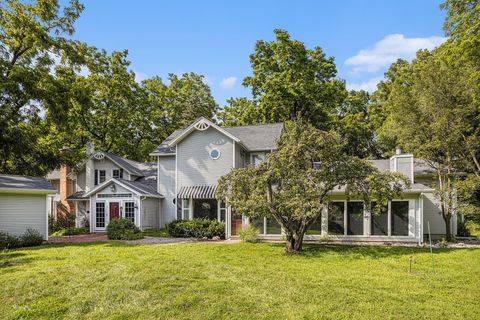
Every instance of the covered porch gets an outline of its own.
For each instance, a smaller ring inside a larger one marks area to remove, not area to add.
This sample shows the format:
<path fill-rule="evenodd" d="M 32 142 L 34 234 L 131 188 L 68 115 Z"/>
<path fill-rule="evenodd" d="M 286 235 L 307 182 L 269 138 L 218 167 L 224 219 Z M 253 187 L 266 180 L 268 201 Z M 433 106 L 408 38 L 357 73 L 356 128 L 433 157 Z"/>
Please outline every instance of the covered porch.
<path fill-rule="evenodd" d="M 227 206 L 224 202 L 217 200 L 215 196 L 216 194 L 217 186 L 184 186 L 180 188 L 177 196 L 178 200 L 177 215 L 177 219 L 204 219 L 215 220 L 225 223 L 225 232 L 226 238 L 230 238 L 232 236 L 238 235 L 242 226 L 245 222 L 242 215 L 236 215 L 232 210 L 231 206 Z"/>

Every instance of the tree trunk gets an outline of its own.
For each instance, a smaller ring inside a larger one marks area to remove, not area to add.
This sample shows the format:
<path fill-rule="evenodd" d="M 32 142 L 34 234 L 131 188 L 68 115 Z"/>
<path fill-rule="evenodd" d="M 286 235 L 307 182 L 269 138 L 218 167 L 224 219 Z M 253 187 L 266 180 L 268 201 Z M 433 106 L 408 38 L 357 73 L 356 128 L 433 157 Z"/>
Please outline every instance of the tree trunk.
<path fill-rule="evenodd" d="M 446 230 L 446 235 L 445 233 L 446 239 L 449 243 L 452 239 L 451 224 L 451 216 L 449 215 L 447 216 L 444 217 L 444 218 Z"/>
<path fill-rule="evenodd" d="M 303 239 L 304 235 L 302 232 L 301 234 L 297 233 L 289 234 L 287 232 L 286 239 L 285 248 L 285 252 L 289 254 L 297 254 L 301 252 L 302 251 Z"/>

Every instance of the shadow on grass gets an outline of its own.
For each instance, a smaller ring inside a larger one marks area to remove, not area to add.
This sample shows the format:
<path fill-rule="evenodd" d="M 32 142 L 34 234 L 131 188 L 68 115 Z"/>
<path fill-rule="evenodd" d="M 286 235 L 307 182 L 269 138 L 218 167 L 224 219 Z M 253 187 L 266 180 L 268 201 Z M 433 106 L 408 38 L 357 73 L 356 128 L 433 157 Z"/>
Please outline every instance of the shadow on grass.
<path fill-rule="evenodd" d="M 323 244 L 304 244 L 302 252 L 297 256 L 308 258 L 315 258 L 327 254 L 334 254 L 347 257 L 351 259 L 378 258 L 408 256 L 421 253 L 429 253 L 429 248 L 425 247 L 408 247 L 386 246 L 369 246 L 345 245 Z M 468 250 L 466 251 L 480 250 L 473 248 L 433 248 L 433 255 L 451 253 L 458 250 Z M 269 245 L 283 248 L 284 244 L 275 243 Z"/>

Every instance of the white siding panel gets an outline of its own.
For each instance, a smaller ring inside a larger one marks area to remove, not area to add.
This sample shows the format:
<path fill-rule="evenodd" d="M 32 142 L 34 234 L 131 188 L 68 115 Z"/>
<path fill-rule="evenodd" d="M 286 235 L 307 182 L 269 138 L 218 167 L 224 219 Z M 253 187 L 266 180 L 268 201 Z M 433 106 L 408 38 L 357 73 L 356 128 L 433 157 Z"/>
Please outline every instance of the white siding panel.
<path fill-rule="evenodd" d="M 161 216 L 160 220 L 162 228 L 166 224 L 174 220 L 176 216 L 176 207 L 173 201 L 175 198 L 175 156 L 169 156 L 167 157 L 163 156 L 159 157 L 158 174 L 158 192 L 165 197 L 162 201 L 161 208 Z"/>
<path fill-rule="evenodd" d="M 28 229 L 35 229 L 43 235 L 46 240 L 47 237 L 47 219 L 46 212 L 46 195 L 29 195 L 7 194 L 0 194 L 0 230 L 15 235 L 21 235 Z"/>
<path fill-rule="evenodd" d="M 216 185 L 219 178 L 229 172 L 233 166 L 233 141 L 215 129 L 211 127 L 204 131 L 194 131 L 187 137 L 177 145 L 177 171 L 177 186 L 179 190 L 182 186 L 205 185 Z M 210 157 L 210 151 L 215 148 L 221 152 L 220 159 L 214 160 Z"/>
<path fill-rule="evenodd" d="M 144 200 L 143 199 L 141 208 L 142 212 L 141 222 L 142 224 L 142 229 L 157 228 L 159 227 L 159 199 L 155 198 L 148 198 Z"/>
<path fill-rule="evenodd" d="M 431 233 L 434 235 L 445 235 L 445 223 L 442 217 L 439 202 L 435 197 L 433 193 L 426 193 L 423 200 L 424 212 L 423 216 L 424 224 L 424 233 L 426 234 L 428 233 L 427 222 L 431 223 L 430 224 Z M 456 230 L 454 229 L 456 216 L 454 216 L 451 221 L 452 229 L 452 233 L 456 235 Z"/>

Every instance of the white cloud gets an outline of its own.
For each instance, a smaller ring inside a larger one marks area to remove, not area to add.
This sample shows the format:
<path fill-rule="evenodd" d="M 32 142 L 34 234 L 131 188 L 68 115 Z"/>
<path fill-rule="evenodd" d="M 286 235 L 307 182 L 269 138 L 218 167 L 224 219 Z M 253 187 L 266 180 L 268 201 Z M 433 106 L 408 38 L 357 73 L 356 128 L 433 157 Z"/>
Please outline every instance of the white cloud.
<path fill-rule="evenodd" d="M 346 84 L 348 90 L 354 90 L 358 91 L 360 90 L 364 90 L 371 93 L 375 91 L 378 83 L 379 82 L 385 78 L 383 77 L 375 77 L 373 78 L 368 80 L 364 82 L 358 83 L 350 83 L 350 85 L 347 81 L 347 86 Z"/>
<path fill-rule="evenodd" d="M 388 66 L 399 58 L 410 60 L 414 58 L 417 51 L 421 49 L 428 49 L 430 50 L 442 44 L 447 38 L 438 36 L 434 36 L 423 38 L 407 38 L 401 34 L 392 34 L 386 36 L 375 44 L 372 48 L 364 49 L 360 50 L 357 54 L 349 58 L 345 62 L 346 65 L 353 67 L 352 71 L 355 75 L 361 72 L 374 72 L 378 71 L 382 68 Z"/>
<path fill-rule="evenodd" d="M 237 77 L 231 76 L 230 77 L 224 78 L 222 79 L 220 83 L 220 87 L 225 90 L 229 90 L 234 88 L 233 87 L 236 85 L 237 79 Z"/>

